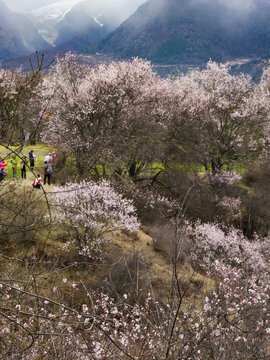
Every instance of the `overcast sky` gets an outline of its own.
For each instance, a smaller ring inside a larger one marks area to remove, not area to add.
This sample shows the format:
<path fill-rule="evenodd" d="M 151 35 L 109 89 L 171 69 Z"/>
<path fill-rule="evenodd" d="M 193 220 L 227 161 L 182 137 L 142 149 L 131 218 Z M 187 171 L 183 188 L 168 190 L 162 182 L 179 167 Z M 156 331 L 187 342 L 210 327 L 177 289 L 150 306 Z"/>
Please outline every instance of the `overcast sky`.
<path fill-rule="evenodd" d="M 68 7 L 70 3 L 74 3 L 82 1 L 83 0 L 0 0 L 1 1 L 5 2 L 8 6 L 14 10 L 26 11 L 30 11 L 47 5 L 59 2 L 66 3 L 67 3 L 67 7 Z M 84 0 L 94 4 L 98 3 L 103 5 L 105 9 L 106 8 L 118 7 L 120 5 L 125 4 L 125 5 L 130 3 L 132 8 L 134 7 L 134 3 L 139 6 L 141 4 L 147 1 L 145 0 Z"/>
<path fill-rule="evenodd" d="M 141 4 L 148 0 L 0 0 L 6 3 L 12 10 L 16 10 L 18 12 L 28 12 L 41 7 L 56 3 L 60 3 L 62 9 L 68 10 L 77 3 L 82 1 L 86 1 L 91 4 L 98 6 L 101 11 L 108 10 L 113 8 L 117 8 L 122 5 L 125 5 L 125 9 L 129 9 L 127 8 L 130 7 L 130 14 L 134 12 Z M 241 16 L 250 15 L 254 11 L 254 7 L 260 3 L 270 3 L 270 0 L 189 0 L 190 3 L 203 5 L 205 3 L 213 2 L 216 4 L 219 2 L 225 4 L 229 8 L 235 13 L 237 13 Z M 174 0 L 177 1 L 182 1 L 180 0 Z"/>
<path fill-rule="evenodd" d="M 67 7 L 71 3 L 75 3 L 83 0 L 0 0 L 3 1 L 13 9 L 24 11 L 29 11 L 35 9 L 54 3 L 61 2 L 67 3 Z M 232 8 L 237 8 L 243 10 L 250 9 L 253 5 L 262 0 L 190 0 L 191 2 L 200 3 L 212 1 L 217 2 L 222 2 L 226 4 Z M 141 4 L 148 0 L 84 0 L 94 4 L 98 3 L 103 5 L 105 9 L 116 7 L 124 3 L 125 5 L 130 3 L 132 8 L 133 8 L 135 4 L 139 6 Z M 263 0 L 270 3 L 270 0 Z M 175 0 L 180 1 L 182 0 Z"/>

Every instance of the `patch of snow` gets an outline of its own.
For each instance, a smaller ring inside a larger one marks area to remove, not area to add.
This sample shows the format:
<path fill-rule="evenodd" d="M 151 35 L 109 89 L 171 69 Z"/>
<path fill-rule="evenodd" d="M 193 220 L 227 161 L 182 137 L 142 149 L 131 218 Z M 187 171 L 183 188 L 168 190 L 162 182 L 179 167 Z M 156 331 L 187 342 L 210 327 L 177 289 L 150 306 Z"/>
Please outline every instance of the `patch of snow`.
<path fill-rule="evenodd" d="M 97 24 L 101 27 L 105 26 L 104 25 L 104 24 L 101 23 L 98 19 L 98 17 L 102 16 L 100 15 L 99 15 L 95 17 L 92 17 Z"/>

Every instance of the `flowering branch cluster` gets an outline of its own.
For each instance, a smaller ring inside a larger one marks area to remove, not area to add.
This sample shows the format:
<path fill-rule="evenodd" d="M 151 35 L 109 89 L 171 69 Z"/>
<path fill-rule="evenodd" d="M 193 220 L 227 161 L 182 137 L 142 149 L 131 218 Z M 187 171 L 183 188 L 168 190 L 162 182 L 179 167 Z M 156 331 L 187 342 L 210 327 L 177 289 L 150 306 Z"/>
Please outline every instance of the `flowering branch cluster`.
<path fill-rule="evenodd" d="M 93 257 L 101 254 L 103 245 L 107 242 L 107 237 L 108 233 L 117 231 L 122 229 L 135 230 L 140 226 L 136 216 L 136 212 L 131 200 L 126 199 L 120 194 L 116 192 L 108 181 L 103 180 L 98 183 L 91 181 L 83 181 L 79 183 L 70 183 L 60 188 L 55 188 L 53 194 L 53 206 L 55 206 L 55 217 L 58 223 L 63 224 L 71 231 L 73 237 L 69 244 L 76 242 L 79 249 L 79 253 L 89 257 Z"/>
<path fill-rule="evenodd" d="M 232 228 L 222 230 L 220 226 L 216 224 L 203 224 L 197 223 L 195 227 L 190 230 L 195 242 L 193 252 L 191 258 L 194 265 L 199 267 L 212 277 L 216 277 L 220 280 L 215 291 L 212 292 L 210 297 L 206 296 L 204 309 L 208 311 L 212 314 L 223 319 L 219 325 L 215 332 L 219 337 L 219 342 L 222 339 L 224 349 L 230 342 L 234 343 L 236 355 L 242 354 L 245 348 L 246 354 L 250 353 L 259 345 L 267 344 L 267 338 L 270 331 L 269 303 L 270 293 L 269 250 L 269 240 L 265 239 L 263 244 L 257 237 L 250 241 L 246 239 L 240 231 Z M 267 251 L 265 246 L 268 243 Z"/>

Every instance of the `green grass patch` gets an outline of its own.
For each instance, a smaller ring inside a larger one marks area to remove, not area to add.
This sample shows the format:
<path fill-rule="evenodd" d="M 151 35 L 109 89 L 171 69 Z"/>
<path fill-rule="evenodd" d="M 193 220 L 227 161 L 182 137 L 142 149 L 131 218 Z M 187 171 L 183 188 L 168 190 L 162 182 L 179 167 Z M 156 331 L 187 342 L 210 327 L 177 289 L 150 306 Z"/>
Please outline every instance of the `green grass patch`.
<path fill-rule="evenodd" d="M 50 147 L 44 144 L 40 144 L 36 145 L 32 145 L 24 147 L 22 151 L 18 153 L 20 156 L 25 155 L 28 159 L 30 150 L 34 150 L 34 155 L 36 155 L 37 160 L 35 164 L 35 168 L 34 171 L 38 173 L 38 167 L 43 165 L 45 156 L 50 152 L 52 151 Z M 17 151 L 15 150 L 18 148 L 14 146 L 9 147 L 12 150 L 7 149 L 1 145 L 0 147 L 0 156 L 6 160 L 4 161 L 8 163 L 8 164 L 6 168 L 7 173 L 7 178 L 12 178 L 12 167 L 11 162 L 13 154 L 14 155 L 11 150 Z M 17 157 L 17 178 L 19 179 L 21 174 L 20 173 L 20 159 L 21 158 Z M 30 172 L 29 168 L 25 171 L 30 174 Z M 39 169 L 40 173 L 42 173 L 42 169 Z"/>
<path fill-rule="evenodd" d="M 165 165 L 163 163 L 156 161 L 145 165 L 140 173 L 142 177 L 143 176 L 153 176 L 160 171 L 166 170 L 166 168 L 174 169 L 177 171 L 181 171 L 187 173 L 205 173 L 205 169 L 202 164 L 190 163 L 181 163 L 171 162 Z M 21 155 L 26 155 L 28 159 L 30 150 L 33 149 L 37 159 L 34 170 L 36 174 L 37 173 L 43 174 L 42 166 L 44 162 L 45 155 L 54 150 L 45 144 L 41 143 L 36 144 L 38 145 L 31 145 L 24 147 L 20 154 Z M 8 165 L 6 169 L 8 173 L 7 178 L 12 178 L 12 164 L 11 166 L 12 152 L 0 145 L 0 156 L 4 158 Z M 75 175 L 77 170 L 76 165 L 76 161 L 74 157 L 68 157 L 66 161 L 65 167 L 70 170 Z M 235 169 L 236 172 L 240 174 L 244 174 L 248 169 L 240 164 Z M 101 177 L 103 173 L 103 169 L 102 165 L 96 165 L 96 170 Z M 17 170 L 17 178 L 20 179 L 20 160 L 21 159 L 17 158 L 18 163 Z M 109 175 L 113 172 L 109 164 L 105 168 L 105 173 Z M 123 172 L 128 171 L 124 164 L 121 168 Z M 14 145 L 9 149 L 14 150 L 18 149 Z M 27 173 L 29 177 L 30 171 L 28 168 Z M 209 163 L 209 169 L 211 172 L 211 166 Z M 224 170 L 228 170 L 226 166 L 224 166 Z M 91 173 L 95 172 L 93 168 Z M 33 177 L 31 173 L 31 180 Z"/>

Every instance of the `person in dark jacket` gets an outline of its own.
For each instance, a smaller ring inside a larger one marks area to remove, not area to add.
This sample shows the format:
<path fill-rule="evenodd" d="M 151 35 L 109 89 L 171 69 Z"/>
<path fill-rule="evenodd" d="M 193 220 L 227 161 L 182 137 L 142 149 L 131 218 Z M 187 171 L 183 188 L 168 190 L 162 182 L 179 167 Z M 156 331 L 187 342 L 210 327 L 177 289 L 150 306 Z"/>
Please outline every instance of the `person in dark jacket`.
<path fill-rule="evenodd" d="M 30 164 L 30 168 L 33 172 L 34 167 L 34 163 L 35 159 L 34 161 L 34 155 L 33 154 L 34 150 L 31 150 L 29 153 L 29 160 Z"/>
<path fill-rule="evenodd" d="M 43 164 L 44 172 L 44 186 L 46 183 L 46 179 L 48 183 L 49 186 L 51 182 L 52 169 L 51 165 L 46 161 L 44 161 L 44 166 Z"/>
<path fill-rule="evenodd" d="M 28 163 L 28 160 L 25 155 L 23 155 L 20 161 L 20 162 L 21 178 L 24 179 L 26 179 L 26 167 Z"/>
<path fill-rule="evenodd" d="M 16 180 L 17 176 L 17 166 L 18 164 L 16 156 L 13 156 L 11 161 L 13 174 L 13 178 L 15 178 Z"/>

